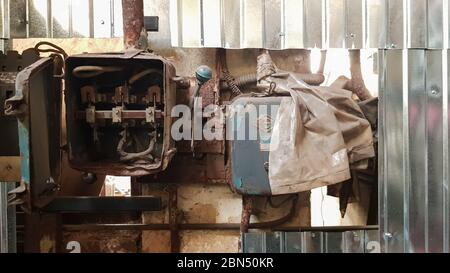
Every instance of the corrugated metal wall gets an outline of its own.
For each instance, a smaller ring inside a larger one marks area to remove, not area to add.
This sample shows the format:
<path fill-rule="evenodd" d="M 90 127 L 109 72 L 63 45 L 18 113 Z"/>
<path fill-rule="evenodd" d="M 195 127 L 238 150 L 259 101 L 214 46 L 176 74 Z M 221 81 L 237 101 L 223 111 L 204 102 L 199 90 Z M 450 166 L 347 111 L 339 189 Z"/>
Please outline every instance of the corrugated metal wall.
<path fill-rule="evenodd" d="M 379 151 L 380 161 L 379 166 L 380 188 L 380 229 L 382 233 L 381 249 L 386 252 L 449 252 L 449 227 L 450 223 L 449 198 L 448 124 L 449 120 L 448 103 L 448 50 L 409 49 L 411 50 L 380 50 L 380 90 Z"/>
<path fill-rule="evenodd" d="M 2 38 L 60 38 L 83 37 L 102 38 L 119 37 L 123 36 L 122 6 L 122 0 L 0 0 L 0 33 Z"/>
<path fill-rule="evenodd" d="M 447 0 L 170 0 L 172 45 L 178 47 L 205 47 L 282 49 L 291 48 L 397 48 L 438 48 L 447 47 L 448 37 L 448 14 L 449 8 Z"/>
<path fill-rule="evenodd" d="M 324 231 L 284 232 L 262 233 L 247 233 L 243 234 L 242 241 L 243 242 L 242 249 L 244 253 L 375 253 L 380 252 L 378 240 L 378 230 L 351 230 L 347 231 Z"/>

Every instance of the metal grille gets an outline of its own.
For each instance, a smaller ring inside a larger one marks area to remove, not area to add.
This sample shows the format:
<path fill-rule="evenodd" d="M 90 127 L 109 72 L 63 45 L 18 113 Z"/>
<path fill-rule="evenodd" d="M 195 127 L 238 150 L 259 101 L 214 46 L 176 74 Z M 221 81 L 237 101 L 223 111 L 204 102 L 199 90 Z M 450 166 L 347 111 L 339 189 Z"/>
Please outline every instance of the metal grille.
<path fill-rule="evenodd" d="M 204 47 L 281 49 L 294 48 L 381 48 L 448 48 L 448 18 L 449 8 L 447 0 L 170 0 L 172 45 L 176 47 Z"/>
<path fill-rule="evenodd" d="M 83 37 L 103 38 L 118 37 L 123 36 L 122 8 L 122 0 L 0 0 L 0 32 L 3 38 L 60 38 Z"/>

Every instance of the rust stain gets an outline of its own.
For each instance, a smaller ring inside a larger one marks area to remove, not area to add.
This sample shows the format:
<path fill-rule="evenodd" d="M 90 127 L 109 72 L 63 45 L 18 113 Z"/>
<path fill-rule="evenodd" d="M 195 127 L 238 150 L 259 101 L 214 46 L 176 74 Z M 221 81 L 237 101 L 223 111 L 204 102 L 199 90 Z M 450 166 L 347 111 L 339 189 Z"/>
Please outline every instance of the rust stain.
<path fill-rule="evenodd" d="M 144 231 L 142 234 L 142 252 L 145 253 L 170 253 L 170 239 L 170 231 Z"/>
<path fill-rule="evenodd" d="M 234 253 L 238 252 L 239 231 L 182 231 L 181 234 L 181 252 L 184 253 Z"/>
<path fill-rule="evenodd" d="M 144 21 L 143 0 L 122 0 L 123 18 L 124 40 L 125 48 L 138 48 L 138 45 L 141 32 L 144 27 Z"/>
<path fill-rule="evenodd" d="M 40 241 L 40 253 L 51 253 L 54 251 L 55 247 L 55 242 L 49 237 L 51 236 L 46 235 L 45 237 L 44 235 Z"/>
<path fill-rule="evenodd" d="M 96 232 L 68 232 L 64 233 L 64 245 L 71 241 L 76 241 L 80 243 L 81 249 L 81 253 L 135 253 L 139 251 L 138 244 L 139 246 L 140 233 L 133 231 L 98 231 Z"/>
<path fill-rule="evenodd" d="M 189 223 L 214 223 L 216 222 L 216 218 L 218 214 L 217 208 L 214 205 L 210 204 L 195 203 L 189 210 L 184 212 L 184 220 Z"/>

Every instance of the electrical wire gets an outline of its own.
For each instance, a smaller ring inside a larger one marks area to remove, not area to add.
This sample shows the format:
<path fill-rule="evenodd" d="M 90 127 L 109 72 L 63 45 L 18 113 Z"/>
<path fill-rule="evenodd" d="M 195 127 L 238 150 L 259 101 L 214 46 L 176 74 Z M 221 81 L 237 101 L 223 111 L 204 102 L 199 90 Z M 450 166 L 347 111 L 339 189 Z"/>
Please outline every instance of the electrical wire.
<path fill-rule="evenodd" d="M 60 47 L 50 42 L 45 41 L 41 41 L 36 44 L 34 48 L 39 52 L 42 53 L 54 53 L 61 54 L 64 58 L 65 60 L 68 56 L 68 54 Z M 41 47 L 41 46 L 47 46 L 51 48 L 43 49 Z"/>
<path fill-rule="evenodd" d="M 122 71 L 124 67 L 112 66 L 77 66 L 72 72 L 72 73 L 75 77 L 82 78 L 90 78 L 98 76 L 105 73 Z"/>

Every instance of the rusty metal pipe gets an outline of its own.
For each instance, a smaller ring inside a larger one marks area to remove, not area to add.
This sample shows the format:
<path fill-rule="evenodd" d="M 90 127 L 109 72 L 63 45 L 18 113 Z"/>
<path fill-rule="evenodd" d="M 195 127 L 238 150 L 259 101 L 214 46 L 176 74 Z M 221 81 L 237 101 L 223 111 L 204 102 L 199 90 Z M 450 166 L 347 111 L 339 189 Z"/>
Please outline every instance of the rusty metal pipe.
<path fill-rule="evenodd" d="M 79 225 L 63 225 L 62 227 L 63 231 L 69 232 L 80 231 L 96 231 L 101 230 L 103 231 L 108 230 L 112 231 L 117 230 L 134 230 L 138 231 L 153 230 L 169 230 L 169 224 L 81 224 Z M 331 232 L 359 230 L 376 230 L 380 227 L 376 225 L 370 225 L 368 226 L 327 226 L 321 227 L 299 226 L 277 227 L 267 228 L 276 231 L 316 231 Z M 239 230 L 241 224 L 229 224 L 222 223 L 218 224 L 179 224 L 179 230 Z M 24 226 L 18 226 L 19 232 Z M 253 227 L 250 229 L 258 229 Z"/>
<path fill-rule="evenodd" d="M 171 185 L 168 189 L 169 195 L 168 210 L 169 208 L 169 219 L 170 239 L 170 243 L 171 253 L 179 253 L 180 251 L 180 241 L 179 230 L 178 217 L 179 213 L 177 203 L 178 203 L 178 199 L 177 188 L 175 185 Z"/>
<path fill-rule="evenodd" d="M 63 225 L 63 231 L 82 231 L 105 230 L 170 230 L 173 228 L 173 224 L 81 224 L 77 225 Z M 194 223 L 190 224 L 177 224 L 177 230 L 237 230 L 242 231 L 242 224 L 214 223 L 211 224 L 207 223 Z M 295 216 L 298 198 L 298 196 L 292 200 L 291 210 L 288 213 L 280 218 L 266 222 L 254 223 L 248 223 L 247 229 L 272 229 L 285 223 Z M 308 227 L 289 227 L 303 230 L 310 228 Z M 281 226 L 278 230 L 283 230 Z M 250 201 L 245 203 L 251 203 Z"/>
<path fill-rule="evenodd" d="M 360 50 L 349 50 L 350 65 L 351 79 L 349 84 L 345 87 L 355 93 L 361 101 L 364 101 L 372 98 L 370 91 L 366 87 L 363 77 L 361 67 Z"/>
<path fill-rule="evenodd" d="M 140 37 L 142 32 L 144 28 L 144 19 L 143 4 L 143 0 L 122 0 L 123 18 L 124 42 L 125 49 L 136 48 L 136 49 L 141 48 L 142 45 L 139 44 Z"/>

